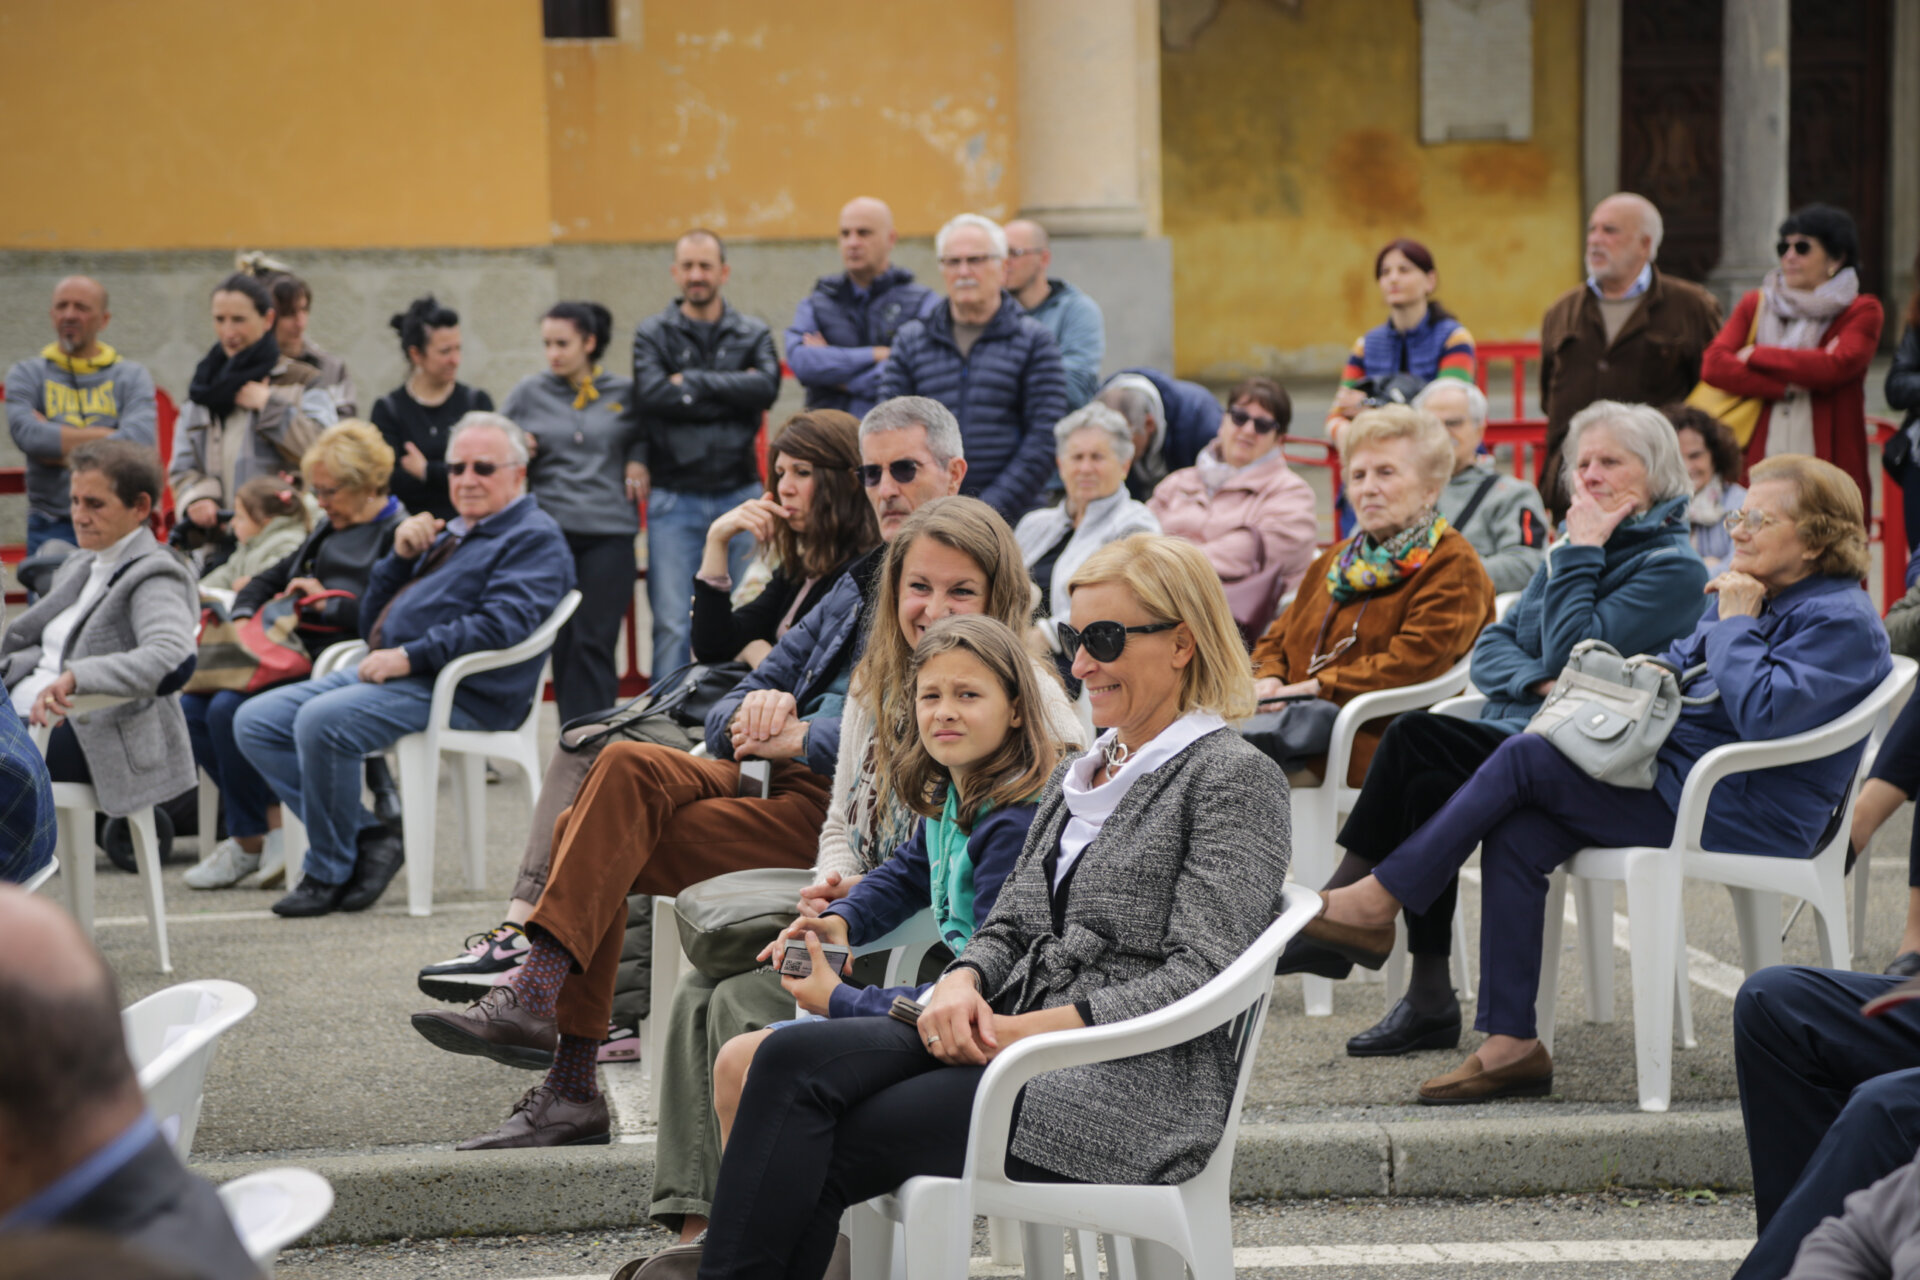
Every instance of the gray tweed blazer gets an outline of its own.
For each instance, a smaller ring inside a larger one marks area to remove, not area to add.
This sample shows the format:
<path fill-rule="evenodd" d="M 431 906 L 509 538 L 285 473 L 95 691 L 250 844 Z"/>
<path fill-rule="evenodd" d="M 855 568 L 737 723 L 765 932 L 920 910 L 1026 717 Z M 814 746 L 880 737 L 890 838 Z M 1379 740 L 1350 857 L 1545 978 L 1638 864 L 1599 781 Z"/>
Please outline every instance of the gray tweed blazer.
<path fill-rule="evenodd" d="M 75 673 L 77 694 L 127 697 L 131 702 L 73 716 L 74 733 L 92 775 L 100 810 L 120 818 L 182 794 L 198 780 L 178 693 L 161 698 L 151 696 L 163 680 L 196 654 L 195 635 L 199 616 L 198 587 L 181 557 L 142 529 L 130 545 L 123 561 L 70 635 L 64 666 Z M 96 556 L 83 550 L 62 563 L 50 590 L 0 635 L 0 677 L 9 689 L 38 665 L 45 625 L 79 598 Z"/>
<path fill-rule="evenodd" d="M 1133 785 L 1074 867 L 1062 935 L 1054 934 L 1046 856 L 1056 849 L 1069 814 L 1061 793 L 1064 763 L 1044 787 L 1025 847 L 990 914 L 957 961 L 980 969 L 982 991 L 998 1013 L 1012 1014 L 1088 1000 L 1096 1025 L 1115 1022 L 1162 1008 L 1200 988 L 1240 956 L 1274 919 L 1291 856 L 1288 784 L 1277 766 L 1228 727 L 1206 736 Z M 1147 1055 L 1045 1074 L 1027 1085 L 1010 1149 L 1023 1159 L 1066 1176 L 1095 1182 L 1146 1184 L 1182 1182 L 1202 1169 L 1221 1140 L 1236 1080 L 1234 1045 L 1224 1027 L 1186 1044 Z"/>

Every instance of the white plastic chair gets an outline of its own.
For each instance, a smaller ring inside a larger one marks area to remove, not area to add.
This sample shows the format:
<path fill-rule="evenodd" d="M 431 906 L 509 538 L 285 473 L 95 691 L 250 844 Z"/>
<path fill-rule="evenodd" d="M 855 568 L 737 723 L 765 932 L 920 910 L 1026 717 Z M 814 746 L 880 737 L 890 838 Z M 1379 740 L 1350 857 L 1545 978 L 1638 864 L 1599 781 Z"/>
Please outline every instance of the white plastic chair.
<path fill-rule="evenodd" d="M 258 1171 L 218 1186 L 217 1193 L 243 1247 L 265 1275 L 271 1276 L 278 1253 L 317 1226 L 329 1214 L 335 1197 L 330 1184 L 323 1176 L 308 1169 L 290 1166 Z"/>
<path fill-rule="evenodd" d="M 1007 1047 L 989 1065 L 975 1095 L 968 1146 L 960 1178 L 912 1177 L 895 1192 L 852 1210 L 852 1274 L 855 1280 L 878 1280 L 890 1271 L 898 1223 L 908 1280 L 966 1280 L 974 1216 L 1004 1217 L 1022 1222 L 1028 1275 L 1059 1277 L 1064 1272 L 1059 1228 L 1105 1234 L 1110 1254 L 1146 1280 L 1178 1280 L 1188 1268 L 1197 1280 L 1232 1280 L 1233 1272 L 1229 1187 L 1240 1112 L 1272 992 L 1272 971 L 1280 951 L 1319 910 L 1319 895 L 1301 885 L 1286 886 L 1280 915 L 1242 956 L 1199 990 L 1151 1014 L 1109 1025 L 1036 1035 Z M 1221 1142 L 1200 1174 L 1177 1186 L 1015 1183 L 1004 1172 L 1014 1102 L 1027 1081 L 1048 1071 L 1140 1055 L 1183 1043 L 1231 1023 L 1240 1069 Z M 1123 1256 L 1115 1246 L 1121 1237 L 1131 1240 L 1130 1254 Z"/>
<path fill-rule="evenodd" d="M 99 807 L 96 789 L 88 784 L 55 782 L 51 788 L 56 811 L 56 856 L 68 873 L 63 878 L 68 908 L 90 940 L 94 935 L 95 880 L 95 814 Z M 160 973 L 172 973 L 156 826 L 151 807 L 143 807 L 127 818 Z M 83 721 L 88 713 L 115 706 L 130 699 L 106 695 L 78 695 L 72 701 L 74 719 Z M 53 726 L 45 725 L 31 729 L 30 738 L 43 755 Z"/>
<path fill-rule="evenodd" d="M 1782 893 L 1806 899 L 1818 921 L 1822 964 L 1829 967 L 1848 952 L 1844 864 L 1859 773 L 1850 785 L 1833 837 L 1810 858 L 1708 851 L 1701 845 L 1709 798 L 1715 785 L 1731 775 L 1827 758 L 1864 741 L 1884 714 L 1911 691 L 1918 667 L 1912 659 L 1895 656 L 1891 673 L 1854 708 L 1815 730 L 1779 739 L 1723 745 L 1703 755 L 1688 774 L 1677 810 L 1674 838 L 1668 847 L 1587 848 L 1563 867 L 1583 896 L 1580 924 L 1590 1014 L 1611 1015 L 1611 949 L 1600 940 L 1611 936 L 1611 880 L 1626 883 L 1640 1108 L 1661 1113 L 1670 1105 L 1673 1033 L 1691 1042 L 1682 903 L 1684 878 L 1724 884 L 1733 896 L 1746 973 L 1780 961 L 1779 919 Z M 1536 1019 L 1540 1038 L 1551 1052 L 1558 978 L 1563 888 L 1549 893 Z"/>
<path fill-rule="evenodd" d="M 1867 846 L 1861 850 L 1851 873 L 1853 877 L 1852 955 L 1848 962 L 1850 968 L 1855 968 L 1867 959 L 1862 948 L 1868 935 L 1867 915 L 1873 840 L 1869 840 Z M 1876 722 L 1860 764 L 1857 785 L 1863 786 L 1870 773 L 1880 748 L 1895 719 L 1902 713 L 1906 699 L 1902 698 L 1891 704 Z M 1794 922 L 1790 917 L 1788 927 Z"/>
<path fill-rule="evenodd" d="M 1343 815 L 1351 812 L 1361 789 L 1346 784 L 1355 735 L 1367 722 L 1428 707 L 1460 693 L 1468 684 L 1468 660 L 1462 659 L 1443 675 L 1414 685 L 1362 694 L 1347 702 L 1340 710 L 1333 727 L 1324 778 L 1320 786 L 1295 788 L 1291 790 L 1293 854 L 1291 877 L 1299 883 L 1318 886 L 1330 878 L 1336 866 L 1337 837 Z M 1329 979 L 1308 974 L 1301 977 L 1307 1016 L 1329 1016 L 1332 1011 L 1332 984 Z"/>
<path fill-rule="evenodd" d="M 49 857 L 48 863 L 26 880 L 20 887 L 28 893 L 35 893 L 47 883 L 60 869 L 58 856 Z"/>
<path fill-rule="evenodd" d="M 251 1013 L 257 1003 L 255 995 L 244 986 L 229 981 L 210 979 L 178 984 L 144 998 L 121 1013 L 126 1046 L 149 1106 L 169 1143 L 183 1162 L 189 1157 L 200 1113 L 206 1079 L 217 1038 Z"/>

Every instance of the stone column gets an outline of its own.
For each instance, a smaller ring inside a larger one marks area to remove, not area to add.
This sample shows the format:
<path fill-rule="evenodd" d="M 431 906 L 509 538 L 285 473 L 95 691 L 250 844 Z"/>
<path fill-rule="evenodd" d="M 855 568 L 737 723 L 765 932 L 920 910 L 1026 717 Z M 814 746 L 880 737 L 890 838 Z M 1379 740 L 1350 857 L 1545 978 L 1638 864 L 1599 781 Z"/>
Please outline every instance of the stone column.
<path fill-rule="evenodd" d="M 1621 142 L 1622 0 L 1587 0 L 1585 11 L 1585 33 L 1583 79 L 1583 145 L 1582 149 L 1583 221 L 1598 202 L 1619 189 L 1619 159 Z"/>
<path fill-rule="evenodd" d="M 1150 166 L 1157 182 L 1158 160 L 1157 78 L 1158 64 L 1157 21 L 1142 27 L 1142 0 L 1017 0 L 1015 12 L 1018 70 L 1019 167 L 1022 215 L 1041 221 L 1052 234 L 1144 235 L 1153 232 L 1143 180 Z M 1143 83 L 1153 91 L 1151 131 L 1142 108 Z M 1143 143 L 1150 133 L 1152 155 Z"/>
<path fill-rule="evenodd" d="M 1920 137 L 1920 0 L 1895 0 L 1893 18 L 1890 100 L 1887 245 L 1889 298 L 1898 309 L 1916 286 L 1913 271 L 1916 249 L 1920 247 L 1920 147 L 1914 144 Z M 1888 316 L 1888 327 L 1898 332 L 1897 312 Z"/>
<path fill-rule="evenodd" d="M 1788 143 L 1790 0 L 1725 0 L 1724 19 L 1721 227 L 1721 260 L 1710 276 L 1709 285 L 1728 303 L 1756 285 L 1776 261 L 1772 249 L 1778 226 L 1788 213 Z"/>

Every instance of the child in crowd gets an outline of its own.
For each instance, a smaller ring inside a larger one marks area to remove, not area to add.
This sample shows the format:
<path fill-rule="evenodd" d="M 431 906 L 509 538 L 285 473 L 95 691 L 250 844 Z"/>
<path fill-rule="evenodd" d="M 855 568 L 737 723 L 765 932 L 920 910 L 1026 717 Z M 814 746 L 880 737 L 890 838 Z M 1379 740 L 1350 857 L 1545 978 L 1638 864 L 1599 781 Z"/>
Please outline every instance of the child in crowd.
<path fill-rule="evenodd" d="M 1040 701 L 1039 673 L 1011 628 L 988 615 L 949 617 L 928 630 L 914 648 L 910 673 L 917 733 L 907 737 L 885 784 L 923 819 L 893 856 L 817 917 L 802 916 L 759 956 L 776 964 L 789 939 L 804 939 L 814 967 L 806 978 L 782 977 L 782 986 L 813 1017 L 885 1016 L 897 996 L 924 998 L 926 988 L 854 988 L 823 962 L 822 941 L 851 946 L 882 937 L 931 905 L 942 941 L 958 956 L 977 924 L 986 918 L 1023 848 L 1039 794 L 1062 755 L 1062 745 L 1050 740 Z M 752 1057 L 762 1040 L 789 1023 L 780 1023 L 731 1039 L 721 1050 L 714 1068 L 714 1103 L 724 1147 Z"/>
<path fill-rule="evenodd" d="M 312 514 L 301 495 L 288 481 L 278 477 L 257 476 L 242 484 L 236 493 L 230 527 L 239 545 L 227 560 L 201 578 L 200 585 L 205 589 L 239 591 L 258 573 L 298 551 L 311 531 Z"/>

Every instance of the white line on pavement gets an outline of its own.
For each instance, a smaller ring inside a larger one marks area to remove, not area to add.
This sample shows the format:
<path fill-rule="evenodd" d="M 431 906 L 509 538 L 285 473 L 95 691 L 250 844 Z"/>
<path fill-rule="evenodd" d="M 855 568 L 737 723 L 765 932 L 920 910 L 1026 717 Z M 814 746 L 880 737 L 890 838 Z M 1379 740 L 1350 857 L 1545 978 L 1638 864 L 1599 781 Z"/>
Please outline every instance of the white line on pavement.
<path fill-rule="evenodd" d="M 1275 1270 L 1332 1267 L 1474 1266 L 1491 1264 L 1719 1262 L 1743 1260 L 1754 1246 L 1754 1239 L 1598 1240 L 1319 1245 L 1235 1248 L 1233 1259 L 1235 1270 Z M 988 1258 L 970 1258 L 969 1275 L 977 1277 L 1010 1277 L 1024 1274 L 1022 1267 L 997 1264 Z M 526 1280 L 598 1280 L 587 1276 L 551 1276 Z M 1065 1261 L 1068 1272 L 1074 1270 L 1071 1256 Z"/>
<path fill-rule="evenodd" d="M 1693 984 L 1731 1000 L 1735 998 L 1746 976 L 1743 970 L 1736 966 L 1728 964 L 1702 949 L 1689 945 L 1687 949 L 1689 978 Z M 1631 951 L 1628 916 L 1615 911 L 1612 926 L 1614 946 L 1623 951 Z M 1563 918 L 1566 924 L 1577 927 L 1578 920 L 1574 898 L 1570 894 L 1565 902 Z M 1478 884 L 1481 877 L 1478 868 L 1463 868 L 1459 874 L 1462 880 Z"/>
<path fill-rule="evenodd" d="M 166 922 L 170 930 L 175 925 L 200 923 L 228 923 L 279 919 L 269 909 L 219 912 L 169 913 Z M 498 914 L 500 907 L 497 900 L 473 902 L 442 902 L 435 904 L 436 912 L 450 915 L 465 911 L 486 911 Z M 147 927 L 150 923 L 145 915 L 100 917 L 95 920 L 95 927 Z M 386 916 L 403 916 L 408 914 L 406 907 L 373 907 L 363 914 Z"/>

